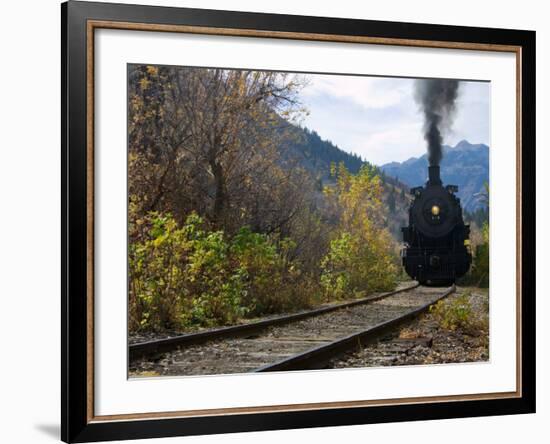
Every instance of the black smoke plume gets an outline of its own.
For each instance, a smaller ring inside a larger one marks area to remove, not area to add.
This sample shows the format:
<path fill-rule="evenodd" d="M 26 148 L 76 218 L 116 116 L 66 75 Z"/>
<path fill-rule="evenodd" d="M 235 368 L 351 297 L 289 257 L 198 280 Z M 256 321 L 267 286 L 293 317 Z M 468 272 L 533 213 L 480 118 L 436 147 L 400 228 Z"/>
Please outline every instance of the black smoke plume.
<path fill-rule="evenodd" d="M 428 145 L 428 158 L 430 166 L 435 166 L 439 165 L 442 155 L 442 144 L 443 140 L 442 133 L 451 126 L 454 115 L 456 99 L 458 95 L 459 82 L 456 80 L 434 79 L 419 79 L 415 81 L 415 99 L 424 114 L 424 137 Z"/>

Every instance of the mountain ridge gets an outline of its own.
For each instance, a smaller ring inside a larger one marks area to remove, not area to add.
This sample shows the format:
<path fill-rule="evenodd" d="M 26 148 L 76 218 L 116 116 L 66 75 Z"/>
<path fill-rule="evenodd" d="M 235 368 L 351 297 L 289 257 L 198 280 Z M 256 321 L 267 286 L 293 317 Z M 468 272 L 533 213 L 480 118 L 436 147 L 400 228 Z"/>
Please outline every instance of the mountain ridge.
<path fill-rule="evenodd" d="M 477 196 L 483 189 L 484 183 L 489 181 L 489 146 L 481 143 L 473 144 L 463 139 L 453 147 L 447 145 L 443 145 L 443 157 L 441 163 L 441 177 L 444 183 L 456 185 L 460 188 L 457 195 L 461 200 L 463 207 L 468 211 L 473 211 L 485 205 Z M 427 154 L 417 157 L 412 157 L 403 162 L 390 162 L 381 166 L 380 169 L 387 175 L 395 178 L 411 187 L 423 185 L 426 180 L 428 168 Z"/>

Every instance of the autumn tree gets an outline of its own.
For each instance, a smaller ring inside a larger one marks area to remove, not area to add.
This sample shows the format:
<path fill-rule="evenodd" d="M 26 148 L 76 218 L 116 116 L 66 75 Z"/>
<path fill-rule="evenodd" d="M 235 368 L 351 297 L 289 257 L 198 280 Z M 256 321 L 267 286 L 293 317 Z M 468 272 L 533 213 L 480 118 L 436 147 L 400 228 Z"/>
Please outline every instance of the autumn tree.
<path fill-rule="evenodd" d="M 130 162 L 131 192 L 143 205 L 143 211 L 170 210 L 181 222 L 192 209 L 204 216 L 215 226 L 234 230 L 245 223 L 260 229 L 273 231 L 284 227 L 303 203 L 300 191 L 304 186 L 304 175 L 294 168 L 281 168 L 281 147 L 285 139 L 296 135 L 288 121 L 298 117 L 303 110 L 297 98 L 297 94 L 303 82 L 299 77 L 283 73 L 213 69 L 136 66 L 130 69 Z"/>
<path fill-rule="evenodd" d="M 333 168 L 333 172 L 336 177 L 336 187 L 326 187 L 325 192 L 332 205 L 338 221 L 338 227 L 330 244 L 330 248 L 321 265 L 323 270 L 322 280 L 327 296 L 348 297 L 366 292 L 390 289 L 394 287 L 397 273 L 393 250 L 394 243 L 388 230 L 384 227 L 385 213 L 381 200 L 382 192 L 382 183 L 374 168 L 368 165 L 363 166 L 357 175 L 353 175 L 342 165 Z"/>

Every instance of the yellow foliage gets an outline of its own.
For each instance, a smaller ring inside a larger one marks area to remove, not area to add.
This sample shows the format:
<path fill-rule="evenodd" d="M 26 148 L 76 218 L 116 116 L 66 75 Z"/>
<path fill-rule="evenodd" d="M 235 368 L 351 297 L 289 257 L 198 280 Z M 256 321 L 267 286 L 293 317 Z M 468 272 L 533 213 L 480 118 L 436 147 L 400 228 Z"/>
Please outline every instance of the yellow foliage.
<path fill-rule="evenodd" d="M 140 86 L 142 90 L 143 90 L 147 89 L 151 81 L 144 77 L 145 78 L 140 79 Z"/>
<path fill-rule="evenodd" d="M 157 76 L 159 72 L 158 67 L 152 66 L 147 66 L 147 72 L 148 74 L 153 76 Z"/>
<path fill-rule="evenodd" d="M 335 238 L 331 241 L 330 248 L 321 265 L 323 269 L 322 281 L 327 297 L 347 297 L 367 291 L 375 291 L 388 290 L 394 287 L 397 275 L 397 268 L 394 262 L 393 242 L 387 229 L 383 227 L 383 209 L 381 201 L 382 187 L 380 179 L 373 167 L 366 166 L 356 175 L 352 175 L 342 164 L 337 167 L 333 165 L 331 169 L 335 174 L 337 183 L 335 188 L 325 188 L 325 193 L 332 202 L 339 217 L 339 225 Z"/>

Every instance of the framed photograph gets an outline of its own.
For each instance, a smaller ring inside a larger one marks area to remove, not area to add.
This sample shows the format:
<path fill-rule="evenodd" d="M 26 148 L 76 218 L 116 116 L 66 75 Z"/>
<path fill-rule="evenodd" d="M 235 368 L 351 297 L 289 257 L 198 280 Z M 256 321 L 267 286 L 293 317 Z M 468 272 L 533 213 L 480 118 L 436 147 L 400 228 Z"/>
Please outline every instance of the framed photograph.
<path fill-rule="evenodd" d="M 80 442 L 526 413 L 535 412 L 535 32 L 527 31 L 68 1 L 62 7 L 62 440 Z"/>

